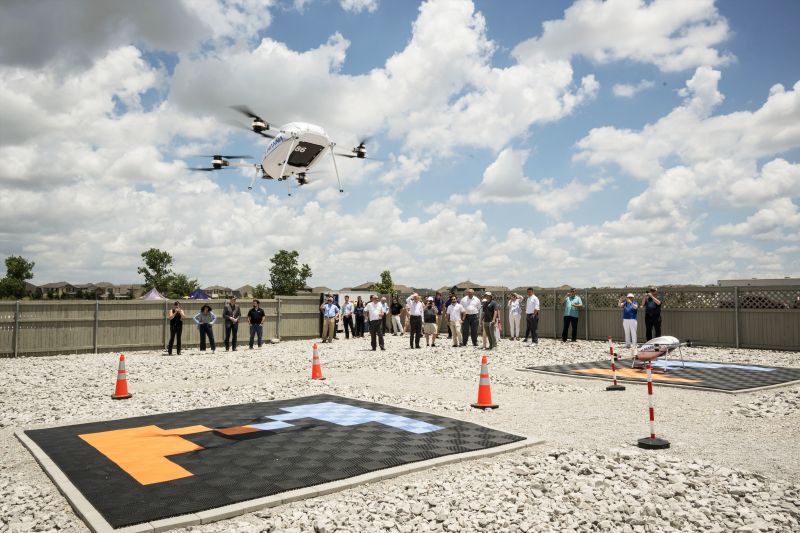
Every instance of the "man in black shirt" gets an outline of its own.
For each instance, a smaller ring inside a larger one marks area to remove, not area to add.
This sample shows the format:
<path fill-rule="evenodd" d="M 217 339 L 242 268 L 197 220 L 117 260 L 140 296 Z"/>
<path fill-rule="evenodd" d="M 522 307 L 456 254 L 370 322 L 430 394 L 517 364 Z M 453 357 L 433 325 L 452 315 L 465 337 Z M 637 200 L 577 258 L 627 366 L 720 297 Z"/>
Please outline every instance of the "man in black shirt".
<path fill-rule="evenodd" d="M 655 337 L 661 337 L 661 312 L 662 300 L 658 298 L 657 289 L 652 286 L 642 300 L 645 307 L 646 340 L 648 341 L 654 337 L 652 334 L 655 328 Z"/>
<path fill-rule="evenodd" d="M 258 347 L 262 347 L 263 329 L 263 323 L 265 319 L 265 314 L 264 310 L 260 308 L 260 302 L 257 300 L 253 300 L 253 306 L 248 313 L 248 322 L 250 325 L 249 348 L 253 350 L 254 338 L 257 334 L 258 340 Z"/>
<path fill-rule="evenodd" d="M 238 328 L 238 324 L 241 314 L 241 310 L 236 301 L 236 297 L 231 297 L 228 303 L 224 306 L 223 315 L 225 330 L 224 342 L 226 351 L 229 351 L 229 340 L 232 351 L 236 351 Z"/>
<path fill-rule="evenodd" d="M 498 311 L 499 305 L 493 301 L 493 296 L 490 291 L 484 294 L 486 301 L 483 305 L 483 324 L 485 333 L 489 343 L 488 350 L 492 350 L 497 345 L 496 332 L 496 326 L 499 313 Z"/>
<path fill-rule="evenodd" d="M 182 320 L 185 316 L 185 313 L 181 307 L 179 302 L 176 301 L 173 308 L 170 312 L 168 318 L 170 325 L 170 337 L 168 345 L 168 355 L 172 355 L 172 351 L 174 344 L 174 342 L 177 338 L 177 355 L 181 355 Z"/>

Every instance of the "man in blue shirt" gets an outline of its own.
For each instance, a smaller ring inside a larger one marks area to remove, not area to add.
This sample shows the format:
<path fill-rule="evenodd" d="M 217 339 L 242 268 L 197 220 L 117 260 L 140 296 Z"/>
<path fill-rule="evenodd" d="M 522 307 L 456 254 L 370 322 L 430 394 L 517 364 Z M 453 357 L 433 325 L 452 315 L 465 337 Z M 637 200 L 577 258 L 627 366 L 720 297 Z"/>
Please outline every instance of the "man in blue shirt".
<path fill-rule="evenodd" d="M 319 307 L 323 314 L 323 320 L 322 343 L 331 343 L 332 341 L 336 326 L 336 322 L 339 316 L 340 309 L 333 301 L 333 296 L 328 296 L 325 303 L 324 303 Z"/>
<path fill-rule="evenodd" d="M 572 334 L 571 339 L 574 343 L 577 339 L 577 327 L 579 314 L 579 310 L 584 307 L 581 298 L 576 295 L 576 290 L 572 287 L 566 296 L 562 300 L 565 306 L 564 311 L 562 337 L 562 342 L 567 342 L 568 328 L 572 326 Z"/>

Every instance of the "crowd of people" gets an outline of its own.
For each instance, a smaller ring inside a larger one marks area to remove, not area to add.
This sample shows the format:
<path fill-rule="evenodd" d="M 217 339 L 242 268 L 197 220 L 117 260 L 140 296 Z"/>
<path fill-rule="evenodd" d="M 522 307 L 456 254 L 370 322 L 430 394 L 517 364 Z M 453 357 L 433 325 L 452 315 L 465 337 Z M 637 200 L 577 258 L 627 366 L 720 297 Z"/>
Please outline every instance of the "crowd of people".
<path fill-rule="evenodd" d="M 445 332 L 453 347 L 478 346 L 478 335 L 482 336 L 482 349 L 493 350 L 502 334 L 501 307 L 489 290 L 478 297 L 473 289 L 468 289 L 461 299 L 452 291 L 446 299 L 437 291 L 434 296 L 422 297 L 417 293 L 411 295 L 403 302 L 395 295 L 389 304 L 387 298 L 372 294 L 366 304 L 359 295 L 354 303 L 347 294 L 341 306 L 336 304 L 332 294 L 327 294 L 319 309 L 322 315 L 322 343 L 330 343 L 337 338 L 338 322 L 342 321 L 345 338 L 362 338 L 369 331 L 372 350 L 384 349 L 384 334 L 409 335 L 409 349 L 420 349 L 423 336 L 427 347 L 436 348 L 436 342 Z M 533 288 L 529 287 L 525 296 L 510 292 L 507 303 L 509 331 L 509 339 L 530 346 L 538 345 L 538 326 L 540 314 L 540 302 Z M 576 341 L 580 311 L 586 306 L 573 287 L 560 301 L 563 308 L 562 342 Z M 662 300 L 656 288 L 652 287 L 641 298 L 645 310 L 646 340 L 661 336 L 661 312 Z M 637 346 L 637 316 L 640 305 L 632 292 L 617 301 L 623 313 L 623 325 L 626 347 Z M 222 314 L 225 329 L 224 344 L 226 351 L 237 349 L 238 324 L 243 313 L 234 296 L 224 306 Z M 218 317 L 206 303 L 193 318 L 200 334 L 200 351 L 205 351 L 208 344 L 213 353 L 216 349 L 213 327 Z M 263 326 L 266 316 L 258 300 L 254 299 L 246 316 L 249 327 L 249 348 L 263 345 Z M 171 355 L 174 347 L 180 356 L 183 321 L 187 316 L 177 300 L 168 314 L 170 336 L 166 352 Z M 525 331 L 522 335 L 523 313 Z"/>
<path fill-rule="evenodd" d="M 225 330 L 224 341 L 225 351 L 236 351 L 239 321 L 241 317 L 241 310 L 236 297 L 231 297 L 224 306 L 222 315 Z M 212 326 L 216 323 L 217 317 L 210 305 L 204 304 L 198 313 L 194 315 L 193 320 L 198 328 L 200 336 L 200 351 L 206 351 L 207 344 L 213 353 L 217 349 Z M 170 328 L 170 337 L 166 352 L 171 356 L 174 347 L 178 356 L 181 352 L 181 340 L 183 324 L 186 314 L 179 301 L 175 301 L 167 317 Z M 260 348 L 263 343 L 263 326 L 266 316 L 265 312 L 260 306 L 259 300 L 253 299 L 251 308 L 246 315 L 249 328 L 249 348 L 253 349 L 255 341 Z"/>

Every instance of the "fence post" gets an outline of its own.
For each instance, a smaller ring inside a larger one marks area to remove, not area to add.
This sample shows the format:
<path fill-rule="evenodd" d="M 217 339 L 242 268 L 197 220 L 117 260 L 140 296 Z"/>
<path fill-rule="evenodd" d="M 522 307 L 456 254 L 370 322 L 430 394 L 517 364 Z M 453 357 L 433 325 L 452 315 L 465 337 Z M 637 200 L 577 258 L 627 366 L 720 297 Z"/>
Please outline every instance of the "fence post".
<path fill-rule="evenodd" d="M 12 345 L 13 357 L 18 357 L 19 337 L 19 330 L 20 308 L 20 302 L 16 300 L 15 306 L 14 321 L 14 325 L 12 341 Z"/>
<path fill-rule="evenodd" d="M 93 353 L 96 354 L 98 353 L 98 337 L 99 315 L 99 301 L 95 300 L 94 318 L 93 333 Z"/>
<path fill-rule="evenodd" d="M 506 294 L 507 293 L 503 292 L 502 304 L 502 308 L 500 311 L 499 316 L 500 324 L 504 324 L 501 336 L 502 337 L 507 335 L 508 328 L 506 327 L 505 322 L 507 314 L 506 311 Z"/>
<path fill-rule="evenodd" d="M 558 339 L 558 308 L 557 293 L 556 289 L 553 290 L 554 312 L 554 339 Z"/>
<path fill-rule="evenodd" d="M 734 286 L 734 317 L 735 325 L 734 323 L 735 337 L 735 347 L 738 348 L 740 347 L 739 331 L 739 295 L 738 286 Z"/>
<path fill-rule="evenodd" d="M 281 336 L 280 335 L 281 309 L 281 301 L 280 297 L 277 297 L 276 322 L 276 338 L 280 340 Z"/>
<path fill-rule="evenodd" d="M 584 308 L 586 312 L 585 323 L 585 340 L 589 340 L 589 294 L 588 289 L 585 289 L 584 294 Z"/>

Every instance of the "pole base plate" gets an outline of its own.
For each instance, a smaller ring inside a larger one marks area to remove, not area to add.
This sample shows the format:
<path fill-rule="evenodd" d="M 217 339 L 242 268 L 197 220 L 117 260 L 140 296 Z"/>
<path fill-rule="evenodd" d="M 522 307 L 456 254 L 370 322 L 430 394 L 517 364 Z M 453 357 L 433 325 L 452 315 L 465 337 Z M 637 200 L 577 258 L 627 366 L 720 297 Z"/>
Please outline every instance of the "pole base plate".
<path fill-rule="evenodd" d="M 118 395 L 112 395 L 111 398 L 115 400 L 119 400 L 131 398 L 133 396 L 130 393 L 126 395 L 122 395 L 116 396 Z"/>
<path fill-rule="evenodd" d="M 627 389 L 624 386 L 620 385 L 616 384 L 618 385 L 611 385 L 607 386 L 605 390 L 608 391 L 623 391 Z"/>
<path fill-rule="evenodd" d="M 639 448 L 646 449 L 665 449 L 670 448 L 670 442 L 664 439 L 647 437 L 645 438 L 638 439 L 637 444 Z"/>

